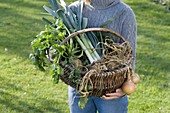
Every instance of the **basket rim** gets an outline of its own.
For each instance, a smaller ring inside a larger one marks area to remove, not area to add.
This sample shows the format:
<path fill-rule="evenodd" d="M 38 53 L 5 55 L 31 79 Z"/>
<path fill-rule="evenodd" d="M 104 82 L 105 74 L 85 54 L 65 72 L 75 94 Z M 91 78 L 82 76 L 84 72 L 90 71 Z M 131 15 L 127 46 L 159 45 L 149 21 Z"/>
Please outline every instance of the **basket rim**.
<path fill-rule="evenodd" d="M 124 43 L 126 41 L 125 38 L 118 33 L 109 29 L 105 28 L 85 28 L 87 29 L 80 30 L 75 32 L 71 34 L 63 40 L 60 44 L 61 45 L 62 45 L 72 38 L 80 34 L 85 33 L 91 31 L 100 31 L 108 33 L 110 33 L 116 36 L 122 40 Z"/>

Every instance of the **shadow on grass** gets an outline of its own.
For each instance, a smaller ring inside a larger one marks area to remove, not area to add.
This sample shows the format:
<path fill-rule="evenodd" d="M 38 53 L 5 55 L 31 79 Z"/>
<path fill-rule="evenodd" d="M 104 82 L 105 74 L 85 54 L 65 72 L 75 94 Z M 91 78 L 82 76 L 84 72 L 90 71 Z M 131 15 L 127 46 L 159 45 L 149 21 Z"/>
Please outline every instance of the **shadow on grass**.
<path fill-rule="evenodd" d="M 169 59 L 157 56 L 152 55 L 145 53 L 138 53 L 139 58 L 138 63 L 139 63 L 138 65 L 138 69 L 139 73 L 144 73 L 142 74 L 150 76 L 154 75 L 154 77 L 158 77 L 159 73 L 163 71 L 164 72 L 168 74 L 169 72 L 170 74 L 170 69 L 169 65 L 170 65 Z"/>
<path fill-rule="evenodd" d="M 63 102 L 58 102 L 57 99 L 48 99 L 44 97 L 40 97 L 32 96 L 33 94 L 32 92 L 28 93 L 30 92 L 23 90 L 23 88 L 22 87 L 18 87 L 16 83 L 11 83 L 9 79 L 9 78 L 4 77 L 0 77 L 0 82 L 3 81 L 3 84 L 1 84 L 0 91 L 0 105 L 4 106 L 9 109 L 12 111 L 10 112 L 25 113 L 44 113 L 48 112 L 57 113 L 66 113 L 65 110 L 66 109 L 61 109 L 61 108 L 57 106 L 61 106 L 67 104 Z M 3 111 L 1 112 L 5 112 L 7 111 Z"/>
<path fill-rule="evenodd" d="M 25 101 L 23 100 L 22 102 L 19 98 L 19 97 L 16 96 L 9 93 L 0 91 L 1 96 L 3 96 L 2 100 L 1 98 L 0 100 L 0 104 L 5 106 L 10 109 L 17 112 L 27 112 L 31 110 L 32 110 L 38 113 L 42 113 L 43 111 L 39 109 L 32 105 L 30 105 Z"/>
<path fill-rule="evenodd" d="M 40 10 L 43 9 L 41 5 L 39 6 L 34 4 L 30 2 L 25 2 L 18 0 L 12 1 L 6 0 L 8 1 L 2 1 L 1 3 L 6 5 L 0 7 L 1 18 L 0 19 L 0 33 L 1 31 L 0 38 L 0 50 L 2 47 L 2 51 L 0 51 L 3 54 L 4 49 L 6 48 L 9 50 L 10 54 L 15 54 L 24 58 L 28 58 L 28 56 L 31 51 L 30 43 L 33 39 L 40 31 L 40 29 L 40 28 L 44 26 L 45 23 L 41 20 L 42 15 L 40 15 Z M 18 12 L 18 10 L 14 8 L 19 8 L 20 6 L 24 7 L 28 7 L 28 8 L 37 10 L 37 12 L 30 12 L 30 14 L 25 14 L 29 11 L 26 11 L 26 9 L 20 10 Z M 10 6 L 15 6 L 15 7 L 9 7 Z M 9 5 L 8 8 L 7 5 L 8 5 Z M 43 29 L 41 29 L 41 30 L 45 30 Z M 31 15 L 32 13 L 32 17 Z"/>
<path fill-rule="evenodd" d="M 147 39 L 142 39 L 140 40 L 145 40 L 138 43 L 138 45 L 144 48 L 144 50 L 143 51 L 137 51 L 137 63 L 142 66 L 137 67 L 140 71 L 138 72 L 149 76 L 150 75 L 156 77 L 161 76 L 157 73 L 164 72 L 168 74 L 170 73 L 170 66 L 169 68 L 170 63 L 170 59 L 169 55 L 170 53 L 169 49 L 169 45 L 166 45 L 170 40 L 167 36 L 168 36 L 168 29 L 158 28 L 158 29 L 154 31 L 154 27 L 151 27 L 145 26 L 146 27 L 140 26 L 137 28 L 141 29 L 138 34 Z M 163 34 L 159 34 L 158 32 L 155 31 L 161 31 L 162 33 Z M 165 31 L 166 33 L 165 35 L 164 33 Z M 164 75 L 167 76 L 169 75 Z M 142 50 L 142 48 L 140 49 Z M 152 72 L 151 70 L 152 68 Z M 145 51 L 146 50 L 148 51 Z"/>
<path fill-rule="evenodd" d="M 40 104 L 41 103 L 37 108 L 36 105 L 33 105 L 37 103 L 29 103 L 25 100 L 21 100 L 19 97 L 14 95 L 7 92 L 4 92 L 0 91 L 0 95 L 4 97 L 2 98 L 0 98 L 0 104 L 5 106 L 13 111 L 15 111 L 19 113 L 22 113 L 20 112 L 25 113 L 23 112 L 27 113 L 31 113 L 29 112 L 36 113 L 42 113 L 49 112 L 64 113 L 66 113 L 61 110 L 62 109 L 53 108 L 55 107 L 50 107 L 50 103 L 51 104 L 55 102 L 52 100 L 47 100 L 44 98 L 37 99 L 37 102 L 38 100 Z M 62 102 L 58 103 L 56 102 L 55 104 L 57 105 L 62 104 L 66 104 L 64 103 L 60 103 Z M 35 100 L 36 102 L 36 99 Z"/>
<path fill-rule="evenodd" d="M 0 81 L 3 81 L 4 84 L 3 85 L 2 83 L 0 88 L 6 90 L 11 90 L 11 89 L 15 91 L 27 92 L 25 90 L 24 91 L 22 87 L 18 87 L 17 85 L 13 84 L 10 82 L 8 81 L 11 81 L 7 78 L 5 77 L 1 77 L 0 75 Z M 9 82 L 4 82 L 7 81 Z M 0 91 L 1 91 L 1 90 L 0 89 Z"/>

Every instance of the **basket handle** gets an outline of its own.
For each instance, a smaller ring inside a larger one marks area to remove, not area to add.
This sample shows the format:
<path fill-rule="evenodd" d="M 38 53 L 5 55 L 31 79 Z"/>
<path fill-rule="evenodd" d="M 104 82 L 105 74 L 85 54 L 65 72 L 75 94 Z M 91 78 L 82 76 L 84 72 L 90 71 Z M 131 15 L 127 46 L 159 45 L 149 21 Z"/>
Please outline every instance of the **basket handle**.
<path fill-rule="evenodd" d="M 67 37 L 60 43 L 61 45 L 65 43 L 70 39 L 78 35 L 79 34 L 80 34 L 91 31 L 100 31 L 108 33 L 110 33 L 117 36 L 118 37 L 124 42 L 125 42 L 124 36 L 123 38 L 120 34 L 119 34 L 111 30 L 104 28 L 88 28 L 86 29 L 80 30 L 71 34 Z"/>

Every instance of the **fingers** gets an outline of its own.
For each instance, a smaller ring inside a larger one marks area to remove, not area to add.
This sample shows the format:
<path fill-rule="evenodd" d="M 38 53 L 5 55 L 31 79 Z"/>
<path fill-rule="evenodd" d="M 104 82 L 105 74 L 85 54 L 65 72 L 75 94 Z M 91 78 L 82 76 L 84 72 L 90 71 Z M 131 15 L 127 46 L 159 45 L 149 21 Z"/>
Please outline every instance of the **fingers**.
<path fill-rule="evenodd" d="M 107 96 L 103 95 L 101 98 L 105 100 L 111 100 L 119 98 L 118 96 Z"/>
<path fill-rule="evenodd" d="M 121 90 L 123 89 L 117 89 L 115 93 L 109 93 L 107 94 L 102 96 L 101 98 L 105 100 L 110 100 L 119 98 L 125 95 L 125 93 Z"/>
<path fill-rule="evenodd" d="M 105 95 L 109 97 L 115 96 L 118 97 L 120 97 L 124 95 L 120 93 L 109 93 Z"/>
<path fill-rule="evenodd" d="M 124 96 L 125 94 L 121 88 L 117 89 L 116 88 L 116 93 L 120 95 L 118 96 Z"/>

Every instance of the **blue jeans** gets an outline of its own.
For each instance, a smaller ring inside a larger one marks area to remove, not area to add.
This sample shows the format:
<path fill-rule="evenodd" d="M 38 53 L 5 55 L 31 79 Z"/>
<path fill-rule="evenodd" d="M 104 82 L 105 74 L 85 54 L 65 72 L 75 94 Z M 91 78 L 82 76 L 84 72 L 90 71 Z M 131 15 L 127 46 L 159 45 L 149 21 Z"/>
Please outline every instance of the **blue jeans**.
<path fill-rule="evenodd" d="M 112 100 L 104 100 L 99 97 L 96 97 L 92 96 L 88 97 L 89 100 L 86 105 L 84 109 L 82 109 L 78 106 L 78 102 L 80 98 L 75 93 L 76 89 L 69 86 L 68 91 L 68 96 L 70 109 L 70 113 L 97 113 L 98 110 L 98 113 L 127 113 L 128 107 L 128 101 L 127 96 L 124 96 L 120 98 Z"/>

